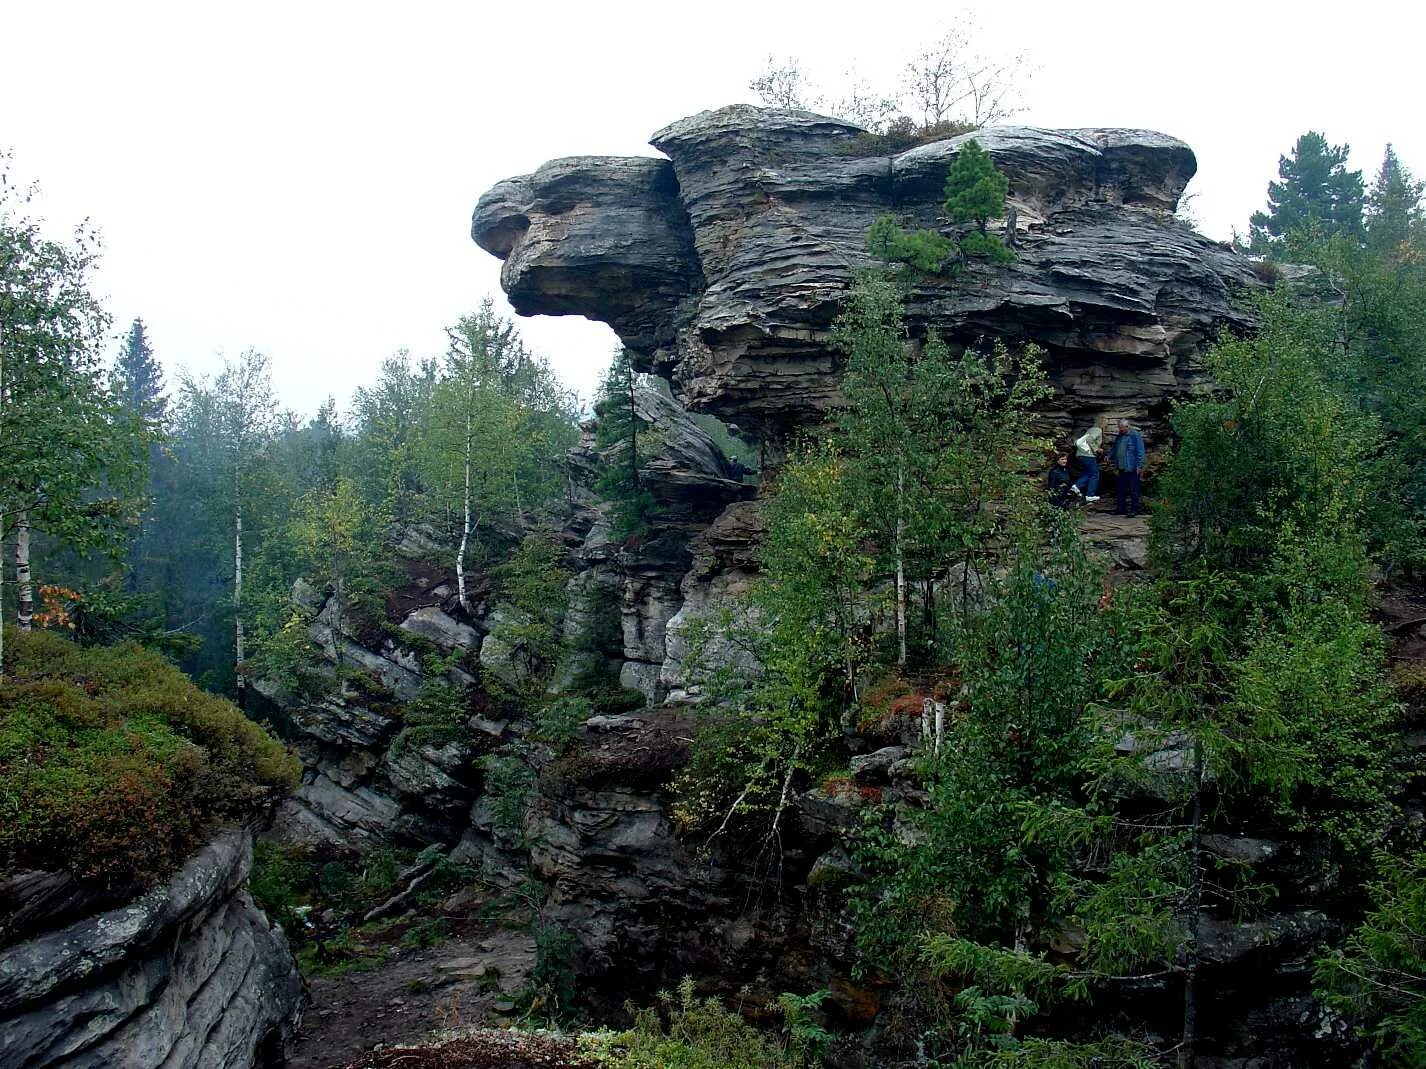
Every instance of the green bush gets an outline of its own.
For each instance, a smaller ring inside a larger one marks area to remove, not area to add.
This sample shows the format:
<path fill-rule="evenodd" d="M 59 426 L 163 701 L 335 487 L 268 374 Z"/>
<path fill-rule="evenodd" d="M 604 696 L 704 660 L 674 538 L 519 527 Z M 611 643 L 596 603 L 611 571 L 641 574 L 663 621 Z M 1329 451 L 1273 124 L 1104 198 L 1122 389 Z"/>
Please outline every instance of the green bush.
<path fill-rule="evenodd" d="M 826 991 L 804 997 L 785 995 L 768 1008 L 781 1014 L 785 1022 L 782 1036 L 758 1030 L 737 1013 L 725 1009 L 718 999 L 696 997 L 692 978 L 685 978 L 674 993 L 661 992 L 657 1009 L 627 1006 L 635 1021 L 631 1030 L 611 1037 L 597 1053 L 600 1063 L 610 1069 L 796 1069 L 818 1063 L 832 1035 L 813 1020 L 812 1013 L 826 997 Z"/>
<path fill-rule="evenodd" d="M 594 715 L 593 703 L 587 697 L 564 695 L 553 699 L 536 711 L 531 738 L 553 745 L 566 745 L 577 736 L 584 722 Z"/>
<path fill-rule="evenodd" d="M 954 225 L 973 227 L 954 240 L 933 229 L 903 230 L 895 215 L 880 215 L 873 223 L 867 235 L 868 250 L 878 259 L 894 263 L 904 263 L 922 274 L 939 274 L 958 269 L 969 259 L 981 259 L 996 263 L 1010 263 L 1015 256 L 1002 240 L 986 231 L 989 221 L 1005 214 L 1009 187 L 1008 178 L 996 168 L 989 154 L 972 137 L 962 145 L 949 169 L 945 183 L 943 209 Z"/>
<path fill-rule="evenodd" d="M 1318 960 L 1315 977 L 1319 992 L 1333 1008 L 1355 1022 L 1384 1055 L 1387 1066 L 1415 1067 L 1426 1064 L 1426 852 L 1419 852 L 1404 860 L 1379 857 L 1380 877 L 1369 887 L 1374 904 L 1361 925 L 1348 938 L 1344 946 Z"/>
<path fill-rule="evenodd" d="M 296 908 L 303 903 L 307 888 L 315 878 L 313 865 L 298 849 L 262 839 L 255 841 L 253 862 L 249 883 L 249 890 L 257 904 L 272 921 L 281 925 L 291 934 L 298 930 Z"/>
<path fill-rule="evenodd" d="M 482 763 L 485 776 L 484 787 L 497 828 L 519 834 L 535 787 L 535 773 L 518 752 L 503 752 L 487 756 Z"/>
<path fill-rule="evenodd" d="M 295 758 L 226 700 L 203 692 L 159 655 L 133 644 L 84 649 L 53 633 L 6 633 L 5 642 L 7 678 L 0 686 L 0 875 L 22 868 L 69 869 L 81 880 L 117 889 L 147 884 L 173 870 L 217 824 L 245 819 L 264 804 L 295 787 L 301 769 Z"/>

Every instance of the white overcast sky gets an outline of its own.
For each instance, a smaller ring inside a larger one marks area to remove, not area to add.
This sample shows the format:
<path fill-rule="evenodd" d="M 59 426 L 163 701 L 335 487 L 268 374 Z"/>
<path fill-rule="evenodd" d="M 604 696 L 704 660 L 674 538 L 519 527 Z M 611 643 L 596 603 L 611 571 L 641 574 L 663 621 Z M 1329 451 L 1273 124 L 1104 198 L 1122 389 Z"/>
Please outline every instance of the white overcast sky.
<path fill-rule="evenodd" d="M 119 330 L 140 314 L 166 367 L 205 373 L 250 345 L 269 353 L 283 401 L 308 414 L 330 392 L 342 403 L 399 347 L 431 356 L 443 349 L 442 327 L 498 289 L 498 263 L 469 241 L 469 217 L 478 195 L 499 178 L 527 172 L 549 158 L 582 154 L 651 154 L 646 137 L 676 117 L 750 98 L 745 85 L 771 54 L 794 55 L 829 79 L 850 64 L 872 81 L 890 81 L 919 42 L 959 9 L 976 12 L 987 51 L 1028 50 L 1038 67 L 1020 121 L 1044 126 L 1144 126 L 1182 137 L 1199 156 L 1194 211 L 1207 233 L 1225 238 L 1261 203 L 1280 154 L 1308 127 L 1353 145 L 1353 164 L 1372 174 L 1389 139 L 1408 166 L 1426 176 L 1420 64 L 1425 16 L 1419 3 L 1202 2 L 1179 5 L 1111 0 L 980 4 L 710 0 L 704 3 L 390 2 L 175 3 L 0 0 L 0 146 L 13 149 L 15 175 L 41 183 L 43 214 L 58 227 L 87 216 L 103 230 L 106 251 L 100 282 Z M 523 320 L 526 336 L 587 397 L 615 342 L 610 330 L 576 317 Z"/>

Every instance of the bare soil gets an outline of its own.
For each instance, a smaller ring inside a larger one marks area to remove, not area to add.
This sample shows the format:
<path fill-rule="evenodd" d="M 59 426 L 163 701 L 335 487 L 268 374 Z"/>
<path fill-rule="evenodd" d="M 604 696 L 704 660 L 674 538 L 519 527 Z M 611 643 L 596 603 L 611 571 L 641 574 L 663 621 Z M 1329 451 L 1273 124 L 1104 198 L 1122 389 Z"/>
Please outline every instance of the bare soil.
<path fill-rule="evenodd" d="M 429 1042 L 439 1032 L 484 1025 L 509 1026 L 518 996 L 535 961 L 535 944 L 530 932 L 508 930 L 492 925 L 484 930 L 454 938 L 428 948 L 394 950 L 383 963 L 364 971 L 350 971 L 338 976 L 314 976 L 309 979 L 310 1004 L 288 1063 L 289 1069 L 341 1069 L 348 1066 L 399 1066 L 403 1069 L 451 1066 L 491 1067 L 562 1066 L 560 1061 L 463 1060 L 419 1061 L 410 1050 L 394 1061 L 394 1046 Z M 489 1040 L 484 1048 L 499 1053 L 499 1047 Z"/>

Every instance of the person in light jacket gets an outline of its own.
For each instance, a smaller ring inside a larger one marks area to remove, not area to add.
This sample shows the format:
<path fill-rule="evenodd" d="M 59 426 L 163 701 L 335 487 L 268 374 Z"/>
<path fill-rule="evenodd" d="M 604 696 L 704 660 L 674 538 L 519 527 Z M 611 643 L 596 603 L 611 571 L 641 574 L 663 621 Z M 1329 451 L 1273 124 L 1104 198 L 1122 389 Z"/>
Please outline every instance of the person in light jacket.
<path fill-rule="evenodd" d="M 1115 514 L 1126 515 L 1126 498 L 1129 502 L 1127 514 L 1131 518 L 1140 512 L 1141 475 L 1146 459 L 1146 450 L 1142 435 L 1125 419 L 1119 419 L 1118 424 L 1118 433 L 1112 446 L 1111 453 L 1118 473 Z"/>
<path fill-rule="evenodd" d="M 1096 424 L 1075 441 L 1076 462 L 1080 473 L 1073 486 L 1074 492 L 1088 502 L 1094 502 L 1099 500 L 1097 493 L 1100 474 L 1098 460 L 1102 442 L 1102 431 Z"/>

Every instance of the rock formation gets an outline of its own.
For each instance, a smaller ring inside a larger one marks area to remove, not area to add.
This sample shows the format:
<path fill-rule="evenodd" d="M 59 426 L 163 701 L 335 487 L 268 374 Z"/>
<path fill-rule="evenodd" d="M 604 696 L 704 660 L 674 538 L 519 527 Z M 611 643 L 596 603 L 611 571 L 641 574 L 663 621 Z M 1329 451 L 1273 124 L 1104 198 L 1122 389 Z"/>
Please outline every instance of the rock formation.
<path fill-rule="evenodd" d="M 251 837 L 244 829 L 221 832 L 163 884 L 124 905 L 34 937 L 0 952 L 0 1063 L 10 1069 L 107 1069 L 120 1066 L 138 1069 L 239 1069 L 276 1064 L 302 1004 L 302 983 L 283 933 L 268 922 L 243 888 L 253 860 Z"/>
<path fill-rule="evenodd" d="M 992 338 L 1043 346 L 1059 394 L 1048 415 L 1059 430 L 1121 412 L 1157 428 L 1170 402 L 1203 382 L 1199 354 L 1217 331 L 1245 324 L 1233 294 L 1254 281 L 1246 260 L 1172 217 L 1196 164 L 1190 148 L 1176 139 L 1148 131 L 992 128 L 885 156 L 856 125 L 803 112 L 734 106 L 680 120 L 651 139 L 667 159 L 585 157 L 552 161 L 532 174 L 499 183 L 480 199 L 471 227 L 477 244 L 503 259 L 502 284 L 521 314 L 580 314 L 609 323 L 646 369 L 668 377 L 680 402 L 774 437 L 815 422 L 836 401 L 838 366 L 826 335 L 854 271 L 869 262 L 864 237 L 874 217 L 892 210 L 918 226 L 938 226 L 944 176 L 961 145 L 974 135 L 1009 179 L 1018 259 L 1004 268 L 978 264 L 957 278 L 920 280 L 908 306 L 913 330 L 938 330 L 955 343 L 971 345 Z"/>
<path fill-rule="evenodd" d="M 874 218 L 891 210 L 914 226 L 939 226 L 944 175 L 969 134 L 882 156 L 875 139 L 854 124 L 805 112 L 734 106 L 680 120 L 651 139 L 667 159 L 584 157 L 554 160 L 532 174 L 500 182 L 479 200 L 471 226 L 475 242 L 504 260 L 501 284 L 521 314 L 581 314 L 610 323 L 643 368 L 667 378 L 678 401 L 764 435 L 775 454 L 788 436 L 817 423 L 837 401 L 838 363 L 828 332 L 855 271 L 870 263 L 864 237 Z M 911 291 L 907 314 L 913 332 L 937 331 L 954 344 L 1035 344 L 1043 348 L 1056 393 L 1044 412 L 1045 431 L 1060 436 L 1121 414 L 1144 428 L 1151 453 L 1164 442 L 1169 405 L 1205 384 L 1201 355 L 1215 335 L 1250 323 L 1236 300 L 1257 281 L 1246 258 L 1205 238 L 1172 215 L 1197 163 L 1187 144 L 1151 131 L 996 127 L 974 134 L 1009 178 L 1016 260 L 1005 267 L 976 262 L 955 278 L 920 278 Z M 583 591 L 616 587 L 624 620 L 623 681 L 653 699 L 694 697 L 685 665 L 689 627 L 729 604 L 751 575 L 758 524 L 755 506 L 735 500 L 721 519 L 706 496 L 701 513 L 630 552 L 609 546 L 596 529 L 585 543 Z"/>
<path fill-rule="evenodd" d="M 273 835 L 324 852 L 360 852 L 389 840 L 409 845 L 455 842 L 467 827 L 482 784 L 477 759 L 513 738 L 507 712 L 497 703 L 472 711 L 459 738 L 436 745 L 403 736 L 403 708 L 431 677 L 423 651 L 457 659 L 444 681 L 469 685 L 483 671 L 507 686 L 522 684 L 520 659 L 505 640 L 500 625 L 513 614 L 480 580 L 472 585 L 471 612 L 459 607 L 453 576 L 442 563 L 453 555 L 431 532 L 403 531 L 395 547 L 406 568 L 408 582 L 388 595 L 385 628 L 346 617 L 337 625 L 330 601 L 299 581 L 291 600 L 314 616 L 308 633 L 324 659 L 314 688 L 266 677 L 253 683 L 304 761 L 303 779 L 297 791 L 277 808 Z M 641 426 L 641 479 L 655 500 L 656 518 L 636 549 L 612 539 L 607 506 L 591 492 L 601 460 L 591 421 L 572 459 L 578 489 L 563 531 L 573 573 L 566 630 L 572 652 L 556 683 L 593 671 L 655 701 L 662 698 L 667 625 L 684 603 L 680 586 L 693 561 L 695 539 L 729 503 L 750 498 L 757 488 L 742 481 L 718 444 L 662 391 L 640 387 L 634 399 Z M 361 668 L 362 685 L 338 683 L 338 650 L 344 666 Z"/>

